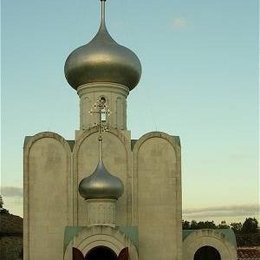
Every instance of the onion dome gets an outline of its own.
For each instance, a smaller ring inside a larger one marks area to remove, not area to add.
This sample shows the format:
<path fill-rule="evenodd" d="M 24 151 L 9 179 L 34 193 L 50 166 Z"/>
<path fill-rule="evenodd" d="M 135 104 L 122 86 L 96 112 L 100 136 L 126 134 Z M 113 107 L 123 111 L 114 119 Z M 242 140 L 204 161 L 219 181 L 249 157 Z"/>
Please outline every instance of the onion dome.
<path fill-rule="evenodd" d="M 112 175 L 108 172 L 103 163 L 102 160 L 100 160 L 94 172 L 89 176 L 85 178 L 80 182 L 79 187 L 79 192 L 81 196 L 87 200 L 88 199 L 117 199 L 123 194 L 124 186 L 122 182 L 119 178 Z"/>
<path fill-rule="evenodd" d="M 105 1 L 101 0 L 101 22 L 99 30 L 94 38 L 88 43 L 74 50 L 67 58 L 64 69 L 66 78 L 69 84 L 75 89 L 82 85 L 90 83 L 108 82 L 121 84 L 127 86 L 131 90 L 138 84 L 141 74 L 141 64 L 137 56 L 129 49 L 120 45 L 111 37 L 106 28 L 105 21 Z"/>

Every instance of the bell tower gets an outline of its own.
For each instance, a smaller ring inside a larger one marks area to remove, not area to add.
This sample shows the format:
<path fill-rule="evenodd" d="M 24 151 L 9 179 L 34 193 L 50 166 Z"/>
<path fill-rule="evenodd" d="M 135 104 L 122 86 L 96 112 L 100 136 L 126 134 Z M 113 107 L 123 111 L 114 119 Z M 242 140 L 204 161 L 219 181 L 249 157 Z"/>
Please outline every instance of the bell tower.
<path fill-rule="evenodd" d="M 106 27 L 105 18 L 105 0 L 101 0 L 101 20 L 99 29 L 95 37 L 88 43 L 78 48 L 71 53 L 67 59 L 65 65 L 65 75 L 68 82 L 77 92 L 80 98 L 80 130 L 89 129 L 95 125 L 96 119 L 89 112 L 93 103 L 102 97 L 110 107 L 113 112 L 108 123 L 111 127 L 122 130 L 126 130 L 126 100 L 129 93 L 138 83 L 141 75 L 141 64 L 137 56 L 129 49 L 117 43 L 110 35 Z"/>

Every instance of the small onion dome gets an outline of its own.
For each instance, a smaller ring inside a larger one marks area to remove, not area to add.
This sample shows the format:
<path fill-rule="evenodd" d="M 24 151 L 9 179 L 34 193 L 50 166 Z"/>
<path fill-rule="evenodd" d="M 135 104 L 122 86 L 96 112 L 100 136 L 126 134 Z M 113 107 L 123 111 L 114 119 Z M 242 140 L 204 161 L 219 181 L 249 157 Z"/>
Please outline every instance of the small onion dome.
<path fill-rule="evenodd" d="M 104 22 L 102 22 L 98 32 L 94 38 L 89 43 L 78 48 L 69 55 L 66 61 L 64 70 L 65 72 L 65 76 L 69 84 L 75 89 L 84 84 L 102 82 L 109 82 L 121 84 L 128 87 L 130 91 L 138 84 L 141 74 L 141 64 L 137 56 L 129 49 L 116 43 L 109 34 L 107 30 Z"/>
<path fill-rule="evenodd" d="M 99 162 L 94 172 L 89 176 L 85 178 L 80 182 L 79 187 L 79 192 L 82 197 L 86 199 L 117 199 L 123 194 L 124 186 L 122 182 L 119 178 L 112 175 L 108 172 L 104 165 L 102 161 L 99 161 Z"/>

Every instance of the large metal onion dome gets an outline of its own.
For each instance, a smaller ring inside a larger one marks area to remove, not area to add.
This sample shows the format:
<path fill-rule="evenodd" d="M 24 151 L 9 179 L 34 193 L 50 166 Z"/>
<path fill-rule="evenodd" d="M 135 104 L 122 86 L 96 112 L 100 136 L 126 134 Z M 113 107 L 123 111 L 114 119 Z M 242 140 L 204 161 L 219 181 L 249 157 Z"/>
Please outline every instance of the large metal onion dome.
<path fill-rule="evenodd" d="M 76 91 L 79 86 L 90 83 L 109 82 L 121 84 L 127 86 L 131 91 L 138 83 L 141 76 L 141 64 L 137 56 L 129 49 L 116 43 L 107 31 L 105 23 L 105 1 L 101 0 L 101 22 L 99 30 L 95 37 L 87 44 L 80 47 L 73 51 L 68 57 L 65 64 L 65 75 L 68 82 Z"/>
<path fill-rule="evenodd" d="M 100 160 L 94 172 L 89 176 L 85 178 L 80 182 L 79 187 L 79 192 L 81 196 L 87 200 L 88 199 L 117 199 L 122 195 L 124 190 L 124 186 L 121 180 L 117 177 L 110 174 L 105 167 L 102 161 L 103 160 Z"/>

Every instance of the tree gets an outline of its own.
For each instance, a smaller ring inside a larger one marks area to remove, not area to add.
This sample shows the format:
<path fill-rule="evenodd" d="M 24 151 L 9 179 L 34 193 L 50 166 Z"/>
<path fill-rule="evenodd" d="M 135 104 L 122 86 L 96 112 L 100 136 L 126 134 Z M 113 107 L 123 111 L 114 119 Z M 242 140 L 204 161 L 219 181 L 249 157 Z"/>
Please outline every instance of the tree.
<path fill-rule="evenodd" d="M 246 218 L 245 222 L 243 224 L 241 229 L 241 233 L 246 234 L 248 234 L 257 233 L 258 221 L 257 222 L 256 218 Z"/>
<path fill-rule="evenodd" d="M 215 223 L 213 222 L 215 221 L 204 221 L 206 222 L 201 221 L 199 222 L 198 223 L 197 228 L 200 229 L 215 229 L 216 227 Z"/>
<path fill-rule="evenodd" d="M 230 225 L 235 234 L 239 234 L 241 232 L 242 226 L 241 222 L 237 223 L 231 223 Z"/>
<path fill-rule="evenodd" d="M 7 214 L 10 212 L 8 210 L 4 209 L 3 205 L 4 205 L 3 199 L 1 194 L 0 196 L 0 213 L 3 214 Z"/>
<path fill-rule="evenodd" d="M 0 209 L 4 208 L 3 207 L 3 199 L 1 194 L 0 196 Z"/>
<path fill-rule="evenodd" d="M 186 230 L 189 229 L 190 229 L 190 222 L 185 220 L 186 221 L 182 220 L 182 229 Z"/>
<path fill-rule="evenodd" d="M 190 221 L 192 222 L 184 221 L 183 219 L 182 224 L 183 229 L 189 229 L 193 230 L 200 229 L 216 229 L 217 227 L 214 222 L 215 221 L 205 221 L 205 222 L 203 221 L 197 222 L 194 220 Z"/>
<path fill-rule="evenodd" d="M 226 221 L 220 221 L 222 222 L 218 225 L 218 229 L 229 229 L 230 228 L 228 224 L 227 225 Z"/>
<path fill-rule="evenodd" d="M 214 221 L 205 221 L 207 222 L 203 222 L 205 223 L 205 227 L 203 228 L 216 229 L 216 225 L 215 225 Z"/>
<path fill-rule="evenodd" d="M 198 229 L 198 223 L 194 220 L 192 220 L 190 224 L 190 229 Z"/>

